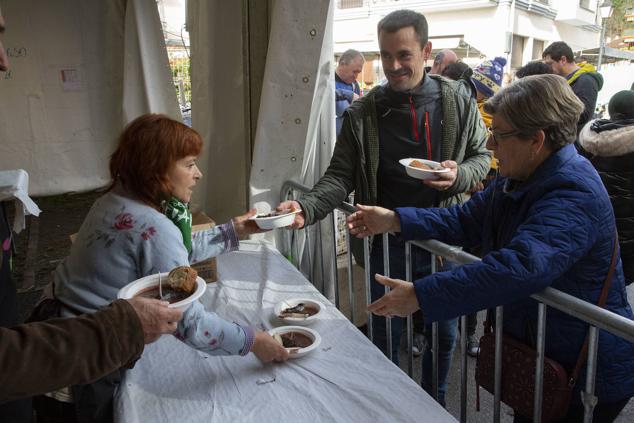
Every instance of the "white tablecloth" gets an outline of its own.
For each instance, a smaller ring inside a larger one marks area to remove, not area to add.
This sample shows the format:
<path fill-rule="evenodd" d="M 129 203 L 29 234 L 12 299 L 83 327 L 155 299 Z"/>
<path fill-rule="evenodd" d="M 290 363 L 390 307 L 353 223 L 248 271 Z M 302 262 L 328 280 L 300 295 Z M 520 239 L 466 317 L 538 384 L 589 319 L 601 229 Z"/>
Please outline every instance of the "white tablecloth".
<path fill-rule="evenodd" d="M 34 203 L 28 195 L 29 176 L 25 170 L 19 169 L 14 170 L 6 170 L 0 171 L 0 201 L 16 199 L 16 211 L 13 224 L 13 231 L 19 233 L 25 226 L 25 216 L 30 214 L 38 216 L 41 211 L 38 206 Z"/>
<path fill-rule="evenodd" d="M 309 355 L 277 364 L 262 364 L 251 354 L 245 357 L 211 357 L 189 348 L 170 336 L 164 336 L 157 342 L 146 347 L 145 352 L 134 368 L 126 373 L 115 401 L 115 419 L 119 422 L 345 422 L 433 422 L 456 421 L 453 417 L 434 401 L 412 380 L 389 360 L 330 303 L 276 250 L 268 245 L 242 242 L 240 251 L 218 257 L 219 282 L 210 285 L 201 300 L 206 306 L 226 318 L 268 329 L 277 324 L 272 314 L 274 303 L 297 296 L 314 298 L 326 305 L 325 315 L 311 327 L 320 333 L 322 340 L 320 347 Z"/>

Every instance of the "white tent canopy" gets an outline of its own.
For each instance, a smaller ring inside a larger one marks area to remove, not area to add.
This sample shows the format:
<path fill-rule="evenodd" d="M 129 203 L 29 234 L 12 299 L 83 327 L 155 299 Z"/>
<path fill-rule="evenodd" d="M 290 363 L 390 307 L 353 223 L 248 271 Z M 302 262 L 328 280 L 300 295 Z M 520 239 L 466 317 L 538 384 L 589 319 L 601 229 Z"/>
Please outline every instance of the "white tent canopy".
<path fill-rule="evenodd" d="M 152 0 L 71 0 L 51 2 L 15 0 L 4 0 L 2 4 L 7 26 L 4 42 L 11 56 L 11 72 L 0 78 L 0 169 L 23 168 L 30 174 L 30 195 L 46 195 L 100 188 L 109 182 L 107 159 L 114 149 L 118 135 L 125 124 L 138 115 L 149 112 L 165 113 L 176 118 L 179 114 L 164 46 L 157 8 Z"/>

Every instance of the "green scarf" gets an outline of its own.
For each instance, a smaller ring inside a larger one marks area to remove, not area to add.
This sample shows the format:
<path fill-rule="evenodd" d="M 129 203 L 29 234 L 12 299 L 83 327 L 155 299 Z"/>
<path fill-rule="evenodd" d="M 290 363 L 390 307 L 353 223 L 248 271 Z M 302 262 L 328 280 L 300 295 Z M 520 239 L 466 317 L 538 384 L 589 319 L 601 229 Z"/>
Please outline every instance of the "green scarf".
<path fill-rule="evenodd" d="M 165 207 L 164 213 L 177 227 L 182 233 L 184 245 L 189 253 L 192 251 L 192 239 L 191 235 L 192 231 L 192 215 L 188 208 L 188 205 L 182 202 L 173 196 L 167 203 Z"/>

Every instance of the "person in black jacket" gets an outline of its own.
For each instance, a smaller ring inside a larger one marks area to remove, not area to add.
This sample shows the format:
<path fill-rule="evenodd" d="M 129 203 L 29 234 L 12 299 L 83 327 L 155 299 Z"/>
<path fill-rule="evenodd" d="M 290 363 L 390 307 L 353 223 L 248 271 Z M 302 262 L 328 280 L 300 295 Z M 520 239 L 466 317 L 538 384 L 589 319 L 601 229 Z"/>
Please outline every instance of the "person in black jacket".
<path fill-rule="evenodd" d="M 582 130 L 579 136 L 580 146 L 590 155 L 590 159 L 597 170 L 609 194 L 615 214 L 625 278 L 628 284 L 634 282 L 634 91 L 628 90 L 623 90 L 614 95 L 610 100 L 608 108 L 610 120 L 600 119 L 589 122 Z"/>
<path fill-rule="evenodd" d="M 577 127 L 577 134 L 582 128 L 593 116 L 596 105 L 598 94 L 603 85 L 603 78 L 592 64 L 581 62 L 583 63 L 576 64 L 572 50 L 564 41 L 559 41 L 551 44 L 545 49 L 542 55 L 544 63 L 550 66 L 554 73 L 566 78 L 573 91 L 576 95 L 584 104 L 584 110 L 580 117 Z"/>

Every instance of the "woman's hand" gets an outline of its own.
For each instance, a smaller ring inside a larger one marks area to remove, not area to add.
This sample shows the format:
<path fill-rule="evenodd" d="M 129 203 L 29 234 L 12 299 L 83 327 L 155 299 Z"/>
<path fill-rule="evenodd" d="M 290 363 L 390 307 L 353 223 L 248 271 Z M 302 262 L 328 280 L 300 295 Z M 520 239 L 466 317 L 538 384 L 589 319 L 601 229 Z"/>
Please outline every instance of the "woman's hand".
<path fill-rule="evenodd" d="M 420 307 L 415 292 L 414 284 L 402 280 L 392 279 L 376 274 L 374 279 L 382 285 L 390 287 L 391 291 L 376 301 L 367 306 L 367 310 L 377 315 L 389 317 L 396 316 L 405 317 L 417 311 Z"/>
<path fill-rule="evenodd" d="M 249 235 L 256 233 L 260 233 L 268 231 L 259 228 L 256 223 L 252 220 L 249 219 L 257 214 L 256 209 L 252 209 L 243 215 L 239 216 L 233 218 L 233 223 L 237 236 L 241 239 L 245 238 Z"/>
<path fill-rule="evenodd" d="M 368 206 L 357 204 L 358 211 L 354 213 L 347 218 L 347 223 L 351 234 L 361 238 L 380 233 L 391 232 L 400 232 L 400 220 L 395 212 L 381 207 L 372 206 Z"/>
<path fill-rule="evenodd" d="M 286 361 L 289 356 L 288 350 L 278 343 L 275 339 L 265 332 L 257 332 L 255 336 L 255 341 L 251 351 L 255 354 L 258 359 L 264 363 L 267 363 L 272 361 L 281 362 Z"/>

